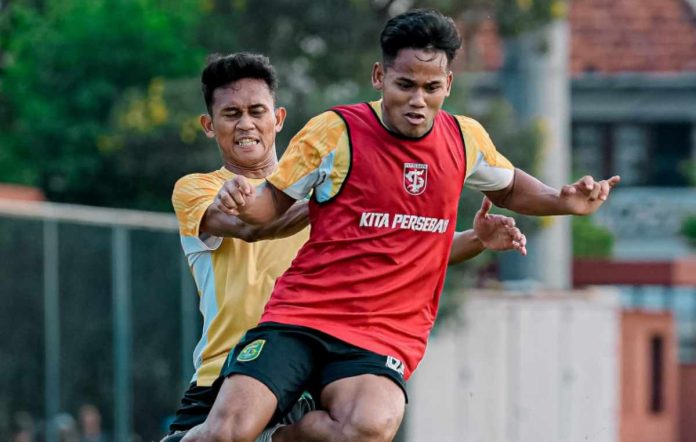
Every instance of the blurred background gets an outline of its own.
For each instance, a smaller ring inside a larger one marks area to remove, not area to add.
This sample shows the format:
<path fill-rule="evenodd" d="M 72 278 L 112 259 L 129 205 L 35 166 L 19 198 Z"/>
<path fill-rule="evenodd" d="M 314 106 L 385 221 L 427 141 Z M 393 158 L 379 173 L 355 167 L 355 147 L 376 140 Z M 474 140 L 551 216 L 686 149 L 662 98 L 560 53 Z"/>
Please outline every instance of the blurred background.
<path fill-rule="evenodd" d="M 696 441 L 696 21 L 694 0 L 179 0 L 0 0 L 0 300 L 0 441 L 155 441 L 164 433 L 193 371 L 191 355 L 200 330 L 196 291 L 182 253 L 169 199 L 175 180 L 186 174 L 219 168 L 218 149 L 199 131 L 198 116 L 204 109 L 198 77 L 209 52 L 259 51 L 269 55 L 280 76 L 279 101 L 290 113 L 278 141 L 278 153 L 307 119 L 333 105 L 378 98 L 369 83 L 370 68 L 379 57 L 378 35 L 387 18 L 414 7 L 434 7 L 455 18 L 465 43 L 454 64 L 455 84 L 445 109 L 480 119 L 498 147 L 516 165 L 559 187 L 588 173 L 600 179 L 619 173 L 623 181 L 597 215 L 586 218 L 516 218 L 530 239 L 530 257 L 490 253 L 450 270 L 437 324 L 425 360 L 409 386 L 411 399 L 399 441 L 562 442 L 566 441 L 679 442 Z M 465 190 L 460 206 L 459 229 L 469 228 L 481 195 Z"/>

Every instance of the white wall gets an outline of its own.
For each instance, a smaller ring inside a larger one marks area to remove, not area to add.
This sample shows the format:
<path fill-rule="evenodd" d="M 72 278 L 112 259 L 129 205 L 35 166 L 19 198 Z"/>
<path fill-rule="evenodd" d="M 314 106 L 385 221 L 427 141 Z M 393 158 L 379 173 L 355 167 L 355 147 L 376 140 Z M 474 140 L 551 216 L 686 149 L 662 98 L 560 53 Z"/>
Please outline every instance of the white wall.
<path fill-rule="evenodd" d="M 431 338 L 426 356 L 409 385 L 410 400 L 406 422 L 407 440 L 413 442 L 585 442 L 613 442 L 618 440 L 618 410 L 619 306 L 615 292 L 594 290 L 590 292 L 575 292 L 571 295 L 555 293 L 534 296 L 485 292 L 471 293 L 458 318 L 442 326 Z"/>

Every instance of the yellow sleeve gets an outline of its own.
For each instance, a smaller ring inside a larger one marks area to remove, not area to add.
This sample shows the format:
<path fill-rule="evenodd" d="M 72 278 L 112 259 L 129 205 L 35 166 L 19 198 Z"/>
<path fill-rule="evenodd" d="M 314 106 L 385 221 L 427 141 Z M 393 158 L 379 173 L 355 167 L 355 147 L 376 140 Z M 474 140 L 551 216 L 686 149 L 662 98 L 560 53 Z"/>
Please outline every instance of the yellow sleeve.
<path fill-rule="evenodd" d="M 470 187 L 483 191 L 489 191 L 500 190 L 508 186 L 512 180 L 514 173 L 514 167 L 511 162 L 498 151 L 489 135 L 480 123 L 474 119 L 462 116 L 456 116 L 463 134 L 466 151 L 466 184 Z"/>
<path fill-rule="evenodd" d="M 316 198 L 320 201 L 326 201 L 337 193 L 346 177 L 350 163 L 350 149 L 347 129 L 344 122 L 335 112 L 327 111 L 313 118 L 294 136 L 279 163 L 277 170 L 267 178 L 268 182 L 278 189 L 295 199 L 301 199 L 305 197 L 314 189 Z"/>
<path fill-rule="evenodd" d="M 198 237 L 201 220 L 207 209 L 213 201 L 223 183 L 211 176 L 206 174 L 191 174 L 183 177 L 176 182 L 172 196 L 172 202 L 179 225 L 181 235 Z"/>

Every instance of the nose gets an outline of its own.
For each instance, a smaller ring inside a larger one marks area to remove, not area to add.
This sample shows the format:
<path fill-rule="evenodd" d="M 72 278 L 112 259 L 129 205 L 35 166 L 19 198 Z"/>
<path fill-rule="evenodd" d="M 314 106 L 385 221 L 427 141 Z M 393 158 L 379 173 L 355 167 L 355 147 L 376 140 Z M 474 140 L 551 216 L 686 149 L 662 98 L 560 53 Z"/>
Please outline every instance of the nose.
<path fill-rule="evenodd" d="M 416 108 L 421 108 L 426 106 L 425 97 L 424 91 L 419 88 L 418 87 L 411 95 L 409 101 L 409 105 Z"/>
<path fill-rule="evenodd" d="M 250 130 L 254 128 L 253 121 L 251 117 L 248 113 L 244 112 L 241 116 L 237 124 L 239 129 L 246 130 Z"/>

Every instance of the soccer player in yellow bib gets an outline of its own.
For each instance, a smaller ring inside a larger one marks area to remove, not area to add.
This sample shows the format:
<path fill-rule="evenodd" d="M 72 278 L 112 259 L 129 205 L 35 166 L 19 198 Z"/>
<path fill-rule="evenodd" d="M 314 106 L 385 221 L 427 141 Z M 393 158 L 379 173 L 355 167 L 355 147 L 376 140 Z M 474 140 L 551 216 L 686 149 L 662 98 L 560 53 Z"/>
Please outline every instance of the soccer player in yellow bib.
<path fill-rule="evenodd" d="M 245 176 L 252 184 L 259 184 L 278 167 L 274 138 L 283 126 L 287 110 L 275 104 L 276 74 L 267 57 L 257 54 L 239 53 L 226 56 L 212 56 L 202 74 L 202 89 L 208 112 L 199 118 L 206 135 L 217 142 L 224 165 L 214 172 L 186 175 L 175 184 L 172 201 L 180 227 L 181 244 L 194 277 L 200 298 L 200 310 L 204 318 L 202 336 L 194 352 L 195 373 L 165 440 L 169 441 L 180 440 L 186 431 L 204 421 L 214 402 L 221 382 L 220 373 L 228 353 L 240 340 L 246 331 L 258 323 L 275 281 L 289 266 L 299 249 L 309 236 L 307 201 L 298 201 L 279 219 L 263 226 L 251 226 L 218 209 L 218 192 L 236 176 Z M 524 254 L 526 239 L 515 226 L 512 218 L 487 214 L 491 203 L 485 199 L 476 217 L 475 229 L 456 233 L 449 263 L 460 262 L 476 255 L 486 248 L 497 250 L 515 249 Z M 297 416 L 312 406 L 311 399 L 304 395 L 289 414 Z M 271 424 L 281 421 L 284 416 L 275 416 Z"/>

